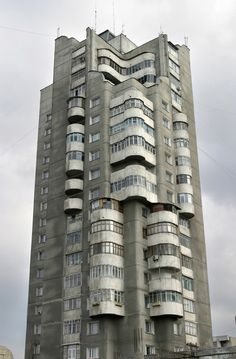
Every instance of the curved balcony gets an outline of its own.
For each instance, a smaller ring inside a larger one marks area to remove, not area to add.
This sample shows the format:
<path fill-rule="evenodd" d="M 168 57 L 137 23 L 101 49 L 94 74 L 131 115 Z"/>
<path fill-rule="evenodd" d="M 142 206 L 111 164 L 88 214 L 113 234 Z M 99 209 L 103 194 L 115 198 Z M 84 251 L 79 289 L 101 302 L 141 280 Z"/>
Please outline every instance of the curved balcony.
<path fill-rule="evenodd" d="M 185 129 L 180 129 L 182 130 L 177 130 L 173 131 L 173 139 L 183 138 L 189 140 L 189 134 L 187 130 Z"/>
<path fill-rule="evenodd" d="M 89 315 L 92 317 L 104 315 L 121 316 L 123 317 L 125 314 L 124 304 L 116 303 L 112 301 L 104 301 L 100 302 L 91 302 L 90 304 Z"/>
<path fill-rule="evenodd" d="M 68 214 L 72 214 L 81 211 L 83 207 L 83 203 L 82 199 L 78 198 L 67 198 L 64 202 L 64 212 Z"/>
<path fill-rule="evenodd" d="M 68 195 L 73 195 L 75 194 L 83 191 L 83 180 L 79 179 L 67 179 L 65 183 L 65 193 Z"/>
<path fill-rule="evenodd" d="M 110 198 L 99 198 L 101 199 L 93 200 L 91 203 L 91 222 L 96 222 L 100 220 L 108 219 L 113 220 L 119 223 L 123 224 L 123 217 L 122 208 L 120 204 L 117 200 Z"/>
<path fill-rule="evenodd" d="M 124 266 L 124 257 L 115 255 L 107 255 L 101 254 L 97 254 L 90 257 L 90 268 L 99 265 L 111 265 L 123 268 Z"/>
<path fill-rule="evenodd" d="M 75 123 L 79 122 L 84 121 L 85 115 L 84 102 L 84 98 L 82 97 L 73 97 L 68 100 L 68 115 L 67 117 L 69 122 L 71 123 Z"/>
<path fill-rule="evenodd" d="M 179 148 L 175 148 L 175 155 L 178 156 L 184 156 L 191 157 L 190 153 L 190 149 L 186 147 L 177 147 Z"/>
<path fill-rule="evenodd" d="M 84 134 L 84 126 L 83 124 L 73 123 L 75 124 L 71 124 L 67 126 L 67 135 L 72 133 L 76 133 L 74 132 Z"/>
<path fill-rule="evenodd" d="M 169 268 L 173 269 L 176 271 L 180 270 L 181 266 L 180 265 L 180 258 L 176 256 L 172 255 L 154 255 L 149 258 L 148 259 L 148 269 L 152 269 Z"/>
<path fill-rule="evenodd" d="M 153 279 L 149 281 L 149 292 L 157 291 L 161 291 L 170 290 L 175 291 L 181 293 L 182 291 L 182 285 L 180 280 L 175 278 L 168 278 L 163 277 L 159 278 Z"/>
<path fill-rule="evenodd" d="M 111 153 L 111 164 L 113 164 L 121 162 L 125 160 L 126 159 L 134 159 L 142 162 L 147 166 L 155 166 L 156 164 L 156 155 L 148 151 L 143 147 L 138 145 L 131 145 L 122 150 L 117 152 Z"/>
<path fill-rule="evenodd" d="M 174 244 L 173 245 L 179 246 L 179 239 L 177 234 L 171 233 L 154 233 L 156 234 L 148 235 L 148 247 L 164 243 Z"/>
<path fill-rule="evenodd" d="M 157 302 L 150 305 L 150 317 L 163 316 L 172 316 L 183 317 L 183 306 L 181 303 L 171 302 Z"/>
<path fill-rule="evenodd" d="M 84 152 L 84 143 L 76 142 L 67 142 L 66 145 L 66 151 L 67 153 L 71 151 L 77 151 Z"/>
<path fill-rule="evenodd" d="M 118 291 L 124 292 L 124 281 L 125 280 L 111 277 L 96 277 L 98 278 L 89 279 L 89 285 L 90 291 L 100 290 L 98 289 L 100 288 L 107 289 L 114 288 Z"/>
<path fill-rule="evenodd" d="M 69 176 L 78 176 L 83 174 L 84 169 L 84 165 L 83 160 L 71 160 L 67 159 L 66 162 L 66 174 Z"/>
<path fill-rule="evenodd" d="M 172 223 L 176 225 L 178 225 L 178 218 L 177 213 L 174 213 L 170 211 L 160 210 L 161 211 L 150 213 L 147 219 L 147 225 L 155 224 L 156 223 L 161 222 L 165 222 Z"/>
<path fill-rule="evenodd" d="M 112 242 L 121 245 L 123 245 L 123 235 L 110 230 L 103 230 L 95 233 L 90 233 L 90 237 L 89 235 L 90 240 L 90 244 L 92 244 L 102 242 L 109 242 L 111 239 L 111 235 L 112 237 Z"/>
<path fill-rule="evenodd" d="M 192 178 L 192 170 L 191 166 L 187 166 L 186 165 L 182 166 L 176 166 L 176 175 L 180 175 L 183 174 L 190 175 Z"/>
<path fill-rule="evenodd" d="M 150 144 L 150 145 L 155 146 L 155 141 L 154 136 L 150 135 L 142 126 L 138 125 L 134 125 L 130 126 L 127 126 L 124 130 L 110 135 L 110 143 L 111 145 L 115 143 L 123 140 L 127 137 L 135 135 L 140 137 L 144 138 L 144 140 Z"/>
<path fill-rule="evenodd" d="M 184 122 L 188 124 L 188 120 L 186 114 L 185 114 L 181 112 L 179 113 L 175 113 L 173 117 L 173 122 Z"/>

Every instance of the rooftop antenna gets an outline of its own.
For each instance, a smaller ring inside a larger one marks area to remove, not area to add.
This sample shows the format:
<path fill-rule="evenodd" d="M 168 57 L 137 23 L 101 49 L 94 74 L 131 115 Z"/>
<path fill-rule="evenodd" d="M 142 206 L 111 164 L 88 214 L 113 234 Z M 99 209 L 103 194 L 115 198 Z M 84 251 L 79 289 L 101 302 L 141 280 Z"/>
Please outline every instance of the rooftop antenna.
<path fill-rule="evenodd" d="M 162 27 L 163 26 L 160 26 L 160 30 L 159 35 L 160 35 L 164 34 Z"/>
<path fill-rule="evenodd" d="M 125 26 L 126 25 L 122 24 L 122 34 L 124 34 L 124 30 Z"/>
<path fill-rule="evenodd" d="M 189 47 L 188 46 L 188 37 L 186 36 L 185 35 L 184 40 L 185 46 Z"/>
<path fill-rule="evenodd" d="M 60 37 L 60 27 L 57 27 L 57 38 Z"/>
<path fill-rule="evenodd" d="M 113 33 L 115 36 L 115 1 L 113 0 Z"/>

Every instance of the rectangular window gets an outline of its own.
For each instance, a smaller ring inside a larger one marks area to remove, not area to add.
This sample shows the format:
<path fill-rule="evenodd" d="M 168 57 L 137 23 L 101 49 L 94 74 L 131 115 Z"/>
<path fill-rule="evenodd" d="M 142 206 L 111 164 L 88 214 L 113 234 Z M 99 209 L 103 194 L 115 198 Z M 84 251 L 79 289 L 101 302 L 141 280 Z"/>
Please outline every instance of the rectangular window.
<path fill-rule="evenodd" d="M 39 222 L 39 226 L 41 227 L 46 226 L 47 222 L 47 219 L 45 218 L 40 218 Z"/>
<path fill-rule="evenodd" d="M 197 324 L 193 322 L 186 321 L 185 324 L 185 333 L 190 335 L 197 336 Z"/>
<path fill-rule="evenodd" d="M 49 163 L 50 161 L 50 157 L 48 156 L 44 156 L 43 159 L 43 164 Z"/>
<path fill-rule="evenodd" d="M 66 244 L 68 245 L 72 245 L 77 243 L 81 243 L 82 236 L 82 232 L 80 231 L 75 231 L 77 232 L 72 232 L 67 234 L 66 237 Z"/>
<path fill-rule="evenodd" d="M 36 277 L 39 279 L 43 278 L 44 276 L 44 269 L 40 268 L 42 269 L 37 269 L 36 273 Z"/>
<path fill-rule="evenodd" d="M 43 287 L 37 287 L 36 290 L 36 296 L 39 297 L 43 296 Z"/>
<path fill-rule="evenodd" d="M 35 313 L 34 311 L 35 315 L 41 315 L 42 313 L 42 305 L 36 305 L 35 308 Z"/>
<path fill-rule="evenodd" d="M 95 335 L 99 333 L 99 322 L 97 321 L 95 322 L 91 322 L 87 323 L 87 335 Z"/>
<path fill-rule="evenodd" d="M 86 353 L 86 359 L 99 359 L 99 348 L 97 347 L 89 347 L 91 348 L 87 348 Z"/>
<path fill-rule="evenodd" d="M 90 118 L 90 125 L 93 125 L 100 122 L 101 118 L 101 116 L 99 115 L 97 115 Z"/>
<path fill-rule="evenodd" d="M 81 301 L 80 297 L 75 297 L 77 298 L 70 298 L 65 300 L 64 303 L 64 311 L 71 310 L 73 310 L 81 308 Z"/>
<path fill-rule="evenodd" d="M 45 136 L 47 136 L 51 134 L 51 128 L 47 128 L 46 130 L 45 128 L 44 135 Z"/>
<path fill-rule="evenodd" d="M 41 324 L 35 324 L 34 327 L 34 334 L 41 334 Z"/>
<path fill-rule="evenodd" d="M 82 277 L 81 273 L 76 273 L 65 277 L 65 281 L 64 283 L 65 289 L 70 288 L 81 286 L 82 282 Z"/>
<path fill-rule="evenodd" d="M 169 147 L 171 147 L 172 143 L 171 142 L 171 138 L 164 136 L 164 144 L 168 146 Z"/>
<path fill-rule="evenodd" d="M 45 201 L 46 202 L 41 202 L 40 205 L 40 211 L 48 210 L 47 209 L 47 202 Z"/>
<path fill-rule="evenodd" d="M 91 200 L 94 199 L 99 198 L 100 194 L 100 188 L 98 187 L 96 188 L 95 188 L 91 190 L 90 191 L 90 192 L 89 196 Z"/>
<path fill-rule="evenodd" d="M 100 157 L 100 151 L 98 150 L 94 150 L 96 151 L 91 151 L 89 154 L 89 160 L 91 161 L 98 160 Z"/>
<path fill-rule="evenodd" d="M 42 174 L 42 179 L 48 179 L 49 177 L 49 171 L 43 171 Z"/>
<path fill-rule="evenodd" d="M 100 132 L 98 132 L 96 133 L 90 134 L 89 137 L 89 142 L 92 143 L 100 140 Z"/>
<path fill-rule="evenodd" d="M 173 183 L 173 174 L 167 171 L 166 172 L 166 181 L 169 183 Z"/>
<path fill-rule="evenodd" d="M 41 187 L 41 195 L 46 194 L 48 194 L 48 187 Z"/>
<path fill-rule="evenodd" d="M 80 357 L 80 346 L 77 344 L 70 344 L 72 345 L 64 346 L 63 357 L 63 359 L 79 359 Z"/>
<path fill-rule="evenodd" d="M 48 114 L 46 118 L 46 122 L 50 122 L 52 119 L 52 115 L 50 114 Z"/>
<path fill-rule="evenodd" d="M 94 169 L 90 171 L 90 180 L 96 179 L 100 177 L 100 169 L 98 168 L 96 169 Z"/>
<path fill-rule="evenodd" d="M 171 125 L 170 127 L 170 123 L 169 119 L 168 119 L 165 117 L 163 117 L 163 125 L 165 128 L 170 129 Z"/>
<path fill-rule="evenodd" d="M 38 243 L 41 244 L 46 242 L 47 241 L 47 237 L 46 234 L 40 234 L 38 238 Z"/>
<path fill-rule="evenodd" d="M 38 355 L 36 354 L 40 354 L 40 344 L 34 344 L 33 349 L 33 354 Z"/>
<path fill-rule="evenodd" d="M 182 284 L 184 289 L 191 291 L 193 291 L 193 279 L 185 276 L 182 276 Z"/>
<path fill-rule="evenodd" d="M 172 204 L 173 202 L 173 193 L 169 191 L 167 191 L 167 201 L 171 202 Z"/>
<path fill-rule="evenodd" d="M 38 251 L 37 254 L 37 260 L 40 260 L 38 261 L 45 259 L 45 252 L 43 251 Z"/>
<path fill-rule="evenodd" d="M 81 263 L 82 259 L 82 252 L 77 252 L 70 254 L 66 255 L 66 262 L 68 266 L 75 265 L 77 265 Z"/>
<path fill-rule="evenodd" d="M 192 269 L 193 264 L 192 262 L 192 258 L 184 255 L 182 253 L 181 255 L 181 263 L 183 267 L 190 269 Z"/>
<path fill-rule="evenodd" d="M 184 298 L 183 300 L 184 310 L 191 313 L 195 313 L 195 303 L 191 300 Z"/>
<path fill-rule="evenodd" d="M 45 150 L 50 149 L 51 145 L 50 142 L 45 142 L 43 146 L 44 151 Z"/>
<path fill-rule="evenodd" d="M 154 326 L 154 322 L 149 320 L 146 320 L 145 323 L 145 332 L 149 334 L 155 334 Z"/>
<path fill-rule="evenodd" d="M 92 99 L 91 98 L 90 104 L 90 108 L 93 108 L 99 105 L 100 103 L 100 97 L 96 97 Z"/>
<path fill-rule="evenodd" d="M 79 333 L 80 331 L 80 321 L 79 319 L 76 319 L 72 320 L 64 321 L 64 335 Z"/>
<path fill-rule="evenodd" d="M 152 355 L 156 354 L 155 346 L 150 345 L 146 345 L 146 355 Z"/>
<path fill-rule="evenodd" d="M 178 336 L 182 335 L 182 324 L 180 323 L 173 323 L 173 329 L 174 335 L 178 335 Z"/>
<path fill-rule="evenodd" d="M 165 162 L 171 165 L 172 165 L 173 161 L 172 163 L 172 156 L 170 154 L 166 153 L 165 154 Z"/>
<path fill-rule="evenodd" d="M 162 109 L 168 112 L 169 112 L 169 106 L 167 102 L 163 100 L 162 101 Z"/>

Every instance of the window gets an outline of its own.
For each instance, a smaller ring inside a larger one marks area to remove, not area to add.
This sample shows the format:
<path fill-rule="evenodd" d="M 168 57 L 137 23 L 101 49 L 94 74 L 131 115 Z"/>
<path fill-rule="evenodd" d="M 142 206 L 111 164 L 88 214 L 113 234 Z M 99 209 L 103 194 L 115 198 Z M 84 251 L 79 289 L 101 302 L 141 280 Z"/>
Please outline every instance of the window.
<path fill-rule="evenodd" d="M 172 156 L 170 154 L 166 153 L 165 154 L 165 162 L 171 165 L 172 165 Z"/>
<path fill-rule="evenodd" d="M 72 344 L 64 347 L 64 351 L 63 355 L 64 354 L 63 358 L 66 359 L 79 359 L 80 357 L 80 346 L 77 344 Z"/>
<path fill-rule="evenodd" d="M 186 228 L 190 228 L 190 224 L 189 220 L 181 216 L 179 216 L 179 225 L 180 225 Z"/>
<path fill-rule="evenodd" d="M 150 225 L 147 226 L 147 235 L 150 235 L 158 233 L 170 233 L 177 234 L 177 226 L 174 224 L 170 222 L 161 222 L 157 223 Z"/>
<path fill-rule="evenodd" d="M 176 93 L 175 91 L 171 90 L 171 95 L 172 101 L 175 101 L 178 105 L 182 105 L 182 100 L 181 96 Z"/>
<path fill-rule="evenodd" d="M 146 349 L 145 352 L 146 350 L 146 355 L 151 355 L 156 354 L 156 351 L 155 346 L 150 345 L 146 345 Z"/>
<path fill-rule="evenodd" d="M 81 308 L 81 299 L 78 297 L 74 298 L 71 298 L 64 300 L 64 311 L 73 310 Z"/>
<path fill-rule="evenodd" d="M 46 164 L 50 162 L 50 157 L 48 156 L 44 156 L 43 159 L 43 164 Z"/>
<path fill-rule="evenodd" d="M 191 291 L 193 291 L 193 279 L 185 276 L 182 276 L 182 284 L 184 289 Z"/>
<path fill-rule="evenodd" d="M 189 140 L 184 138 L 179 138 L 174 140 L 174 144 L 175 148 L 184 147 L 188 148 L 189 146 Z"/>
<path fill-rule="evenodd" d="M 97 116 L 90 117 L 90 125 L 93 125 L 100 122 L 101 118 L 101 116 L 99 115 L 95 115 Z"/>
<path fill-rule="evenodd" d="M 89 137 L 89 142 L 92 143 L 100 140 L 100 132 L 98 132 L 96 133 L 90 134 Z"/>
<path fill-rule="evenodd" d="M 64 321 L 64 335 L 71 334 L 79 333 L 80 329 L 80 321 L 79 319 L 76 319 L 72 320 Z"/>
<path fill-rule="evenodd" d="M 45 218 L 40 218 L 39 222 L 39 226 L 41 227 L 46 226 L 47 222 L 47 219 Z"/>
<path fill-rule="evenodd" d="M 171 138 L 164 136 L 164 144 L 168 146 L 169 147 L 171 147 L 172 143 L 171 145 Z"/>
<path fill-rule="evenodd" d="M 92 99 L 91 98 L 90 104 L 90 108 L 93 108 L 99 105 L 100 103 L 100 97 L 96 97 Z"/>
<path fill-rule="evenodd" d="M 156 193 L 157 189 L 157 188 L 156 184 L 150 182 L 146 180 L 147 179 L 143 176 L 137 175 L 131 175 L 129 176 L 128 176 L 115 182 L 111 183 L 111 192 L 115 192 L 127 187 L 135 185 L 136 186 L 140 186 L 145 188 L 150 192 Z"/>
<path fill-rule="evenodd" d="M 167 102 L 163 100 L 162 101 L 162 109 L 168 112 L 169 112 L 169 106 Z"/>
<path fill-rule="evenodd" d="M 49 177 L 49 171 L 43 171 L 42 174 L 42 179 L 48 179 Z"/>
<path fill-rule="evenodd" d="M 170 127 L 170 123 L 169 119 L 168 119 L 165 117 L 163 117 L 163 125 L 165 128 L 170 129 L 171 125 Z"/>
<path fill-rule="evenodd" d="M 148 248 L 148 256 L 151 257 L 154 255 L 170 255 L 179 257 L 179 249 L 176 245 L 168 243 L 161 243 L 156 245 L 150 246 Z"/>
<path fill-rule="evenodd" d="M 166 181 L 169 183 L 173 183 L 173 174 L 167 171 L 166 172 Z"/>
<path fill-rule="evenodd" d="M 150 293 L 150 303 L 171 302 L 182 303 L 182 296 L 179 292 L 168 290 L 165 291 L 155 291 Z"/>
<path fill-rule="evenodd" d="M 173 125 L 173 129 L 176 130 L 187 130 L 188 128 L 188 124 L 184 122 L 178 121 L 179 122 L 174 122 Z"/>
<path fill-rule="evenodd" d="M 69 151 L 71 152 L 67 152 L 66 157 L 67 162 L 69 160 L 79 160 L 83 161 L 84 159 L 84 153 L 80 151 Z"/>
<path fill-rule="evenodd" d="M 128 117 L 130 118 L 126 118 L 124 121 L 117 124 L 111 127 L 110 130 L 111 134 L 115 134 L 126 130 L 128 127 L 133 126 L 139 126 L 143 128 L 146 132 L 152 136 L 154 136 L 154 130 L 151 126 L 147 125 L 143 118 L 137 117 Z"/>
<path fill-rule="evenodd" d="M 86 359 L 99 359 L 99 348 L 97 347 L 89 347 L 91 348 L 87 348 L 86 353 Z"/>
<path fill-rule="evenodd" d="M 45 201 L 46 202 L 41 202 L 40 205 L 40 211 L 48 210 L 47 209 L 47 202 Z"/>
<path fill-rule="evenodd" d="M 185 183 L 186 184 L 191 184 L 192 182 L 192 177 L 190 175 L 184 174 L 179 174 L 181 175 L 177 175 L 176 178 L 176 183 L 179 184 Z"/>
<path fill-rule="evenodd" d="M 96 243 L 90 246 L 90 256 L 92 256 L 98 254 L 103 254 L 101 253 L 108 254 L 112 254 L 120 256 L 124 256 L 124 247 L 115 243 L 111 242 L 98 242 L 100 243 Z"/>
<path fill-rule="evenodd" d="M 38 251 L 37 254 L 37 260 L 41 260 L 45 259 L 45 252 L 43 251 Z"/>
<path fill-rule="evenodd" d="M 120 267 L 115 266 L 106 264 L 100 264 L 102 265 L 97 265 L 90 268 L 90 278 L 92 279 L 100 277 L 108 277 L 113 278 L 124 279 L 124 269 Z"/>
<path fill-rule="evenodd" d="M 42 313 L 42 305 L 36 305 L 35 308 L 35 315 L 41 315 Z"/>
<path fill-rule="evenodd" d="M 182 253 L 181 258 L 181 263 L 183 267 L 190 269 L 192 269 L 193 265 L 192 260 L 192 258 L 184 255 Z"/>
<path fill-rule="evenodd" d="M 167 191 L 167 201 L 172 202 L 173 202 L 173 193 L 169 191 Z"/>
<path fill-rule="evenodd" d="M 147 218 L 149 213 L 150 213 L 150 212 L 149 208 L 143 207 L 142 208 L 142 216 L 145 218 Z"/>
<path fill-rule="evenodd" d="M 77 232 L 72 232 L 67 234 L 66 237 L 66 244 L 68 245 L 72 245 L 77 243 L 81 243 L 82 236 L 82 232 L 80 231 L 75 231 Z"/>
<path fill-rule="evenodd" d="M 116 304 L 121 306 L 124 302 L 124 292 L 118 291 L 111 289 L 98 289 L 98 290 L 90 292 L 90 300 L 92 304 L 106 301 L 112 301 Z"/>
<path fill-rule="evenodd" d="M 185 321 L 185 333 L 190 335 L 197 336 L 197 324 L 193 322 Z"/>
<path fill-rule="evenodd" d="M 168 50 L 169 54 L 170 54 L 176 58 L 178 59 L 178 50 L 169 45 L 168 46 Z"/>
<path fill-rule="evenodd" d="M 68 134 L 66 138 L 67 142 L 68 143 L 75 142 L 84 143 L 84 134 L 82 133 L 77 132 L 73 132 L 73 133 Z"/>
<path fill-rule="evenodd" d="M 49 193 L 48 192 L 48 187 L 41 187 L 41 195 Z"/>
<path fill-rule="evenodd" d="M 184 156 L 177 156 L 175 159 L 176 166 L 191 166 L 190 157 Z"/>
<path fill-rule="evenodd" d="M 43 287 L 37 287 L 36 290 L 36 296 L 39 297 L 43 296 Z"/>
<path fill-rule="evenodd" d="M 178 335 L 178 336 L 182 335 L 182 324 L 180 323 L 173 323 L 173 329 L 174 335 Z"/>
<path fill-rule="evenodd" d="M 81 273 L 76 273 L 65 277 L 65 281 L 64 283 L 65 289 L 70 288 L 81 286 L 82 282 L 82 277 Z"/>
<path fill-rule="evenodd" d="M 92 161 L 98 160 L 100 157 L 100 151 L 98 150 L 94 150 L 96 151 L 91 151 L 89 154 L 89 160 Z"/>
<path fill-rule="evenodd" d="M 169 65 L 170 69 L 174 71 L 175 74 L 179 75 L 180 71 L 179 65 L 178 65 L 173 61 L 170 59 L 169 60 Z"/>
<path fill-rule="evenodd" d="M 133 145 L 137 146 L 141 146 L 146 150 L 151 153 L 155 154 L 155 147 L 153 146 L 142 137 L 141 136 L 133 135 L 134 136 L 129 136 L 122 140 L 111 145 L 111 152 L 114 153 L 121 151 L 130 146 L 134 146 Z"/>
<path fill-rule="evenodd" d="M 51 134 L 51 128 L 47 128 L 46 130 L 45 128 L 44 135 L 45 136 L 47 136 Z"/>
<path fill-rule="evenodd" d="M 34 327 L 34 334 L 41 334 L 41 324 L 35 324 Z"/>
<path fill-rule="evenodd" d="M 50 122 L 52 119 L 52 115 L 50 114 L 48 114 L 46 118 L 46 122 Z"/>
<path fill-rule="evenodd" d="M 97 169 L 90 170 L 90 180 L 96 179 L 100 177 L 100 169 L 99 168 L 95 168 Z"/>
<path fill-rule="evenodd" d="M 68 215 L 67 218 L 67 224 L 71 224 L 79 222 L 81 222 L 82 225 L 82 220 L 83 218 L 81 214 L 77 214 L 75 215 Z"/>
<path fill-rule="evenodd" d="M 95 322 L 91 322 L 87 323 L 87 335 L 95 335 L 99 333 L 99 322 L 97 321 Z"/>
<path fill-rule="evenodd" d="M 177 196 L 177 202 L 180 203 L 193 203 L 193 195 L 189 193 L 178 193 Z"/>
<path fill-rule="evenodd" d="M 111 220 L 101 220 L 91 224 L 91 233 L 94 233 L 102 231 L 110 231 L 121 234 L 123 233 L 123 225 L 115 221 Z"/>
<path fill-rule="evenodd" d="M 49 142 L 45 142 L 43 146 L 44 151 L 45 150 L 50 149 L 51 145 Z"/>
<path fill-rule="evenodd" d="M 191 238 L 187 236 L 182 234 L 181 232 L 179 237 L 180 241 L 180 243 L 183 247 L 184 246 L 188 248 L 191 248 Z"/>
<path fill-rule="evenodd" d="M 82 252 L 77 252 L 70 254 L 66 255 L 66 262 L 68 266 L 75 265 L 77 265 L 81 263 L 82 261 Z"/>
<path fill-rule="evenodd" d="M 43 278 L 44 276 L 44 269 L 40 268 L 42 269 L 37 269 L 36 273 L 36 277 L 39 279 Z"/>
<path fill-rule="evenodd" d="M 149 320 L 146 320 L 145 323 L 145 332 L 149 334 L 155 334 L 154 326 L 154 322 Z"/>
<path fill-rule="evenodd" d="M 41 244 L 46 242 L 47 241 L 47 237 L 46 234 L 40 234 L 38 238 L 38 243 Z"/>
<path fill-rule="evenodd" d="M 33 349 L 33 354 L 38 355 L 36 354 L 40 354 L 40 344 L 34 344 Z"/>
<path fill-rule="evenodd" d="M 95 199 L 99 197 L 100 195 L 100 188 L 98 187 L 96 188 L 95 188 L 91 190 L 90 189 L 89 198 L 91 199 Z"/>
<path fill-rule="evenodd" d="M 184 298 L 183 300 L 184 310 L 191 313 L 195 313 L 195 303 L 191 300 Z"/>

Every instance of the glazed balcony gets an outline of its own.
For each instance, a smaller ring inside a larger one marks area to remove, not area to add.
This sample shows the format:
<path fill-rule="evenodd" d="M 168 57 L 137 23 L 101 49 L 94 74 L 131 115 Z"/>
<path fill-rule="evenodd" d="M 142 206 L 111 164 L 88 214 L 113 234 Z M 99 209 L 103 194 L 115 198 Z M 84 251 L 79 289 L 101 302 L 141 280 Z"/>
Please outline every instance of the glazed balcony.
<path fill-rule="evenodd" d="M 183 317 L 183 307 L 182 303 L 170 302 L 165 302 L 162 301 L 158 302 L 150 304 L 150 317 L 168 316 Z"/>
<path fill-rule="evenodd" d="M 167 277 L 163 277 L 159 278 L 160 277 L 153 278 L 152 276 L 152 278 L 149 282 L 149 292 L 152 292 L 156 290 L 159 291 L 164 291 L 168 290 L 175 291 L 181 293 L 182 291 L 182 285 L 180 279 L 172 277 L 172 278 Z"/>
<path fill-rule="evenodd" d="M 70 123 L 74 123 L 83 122 L 85 117 L 84 98 L 82 97 L 73 97 L 68 100 L 68 120 Z"/>

